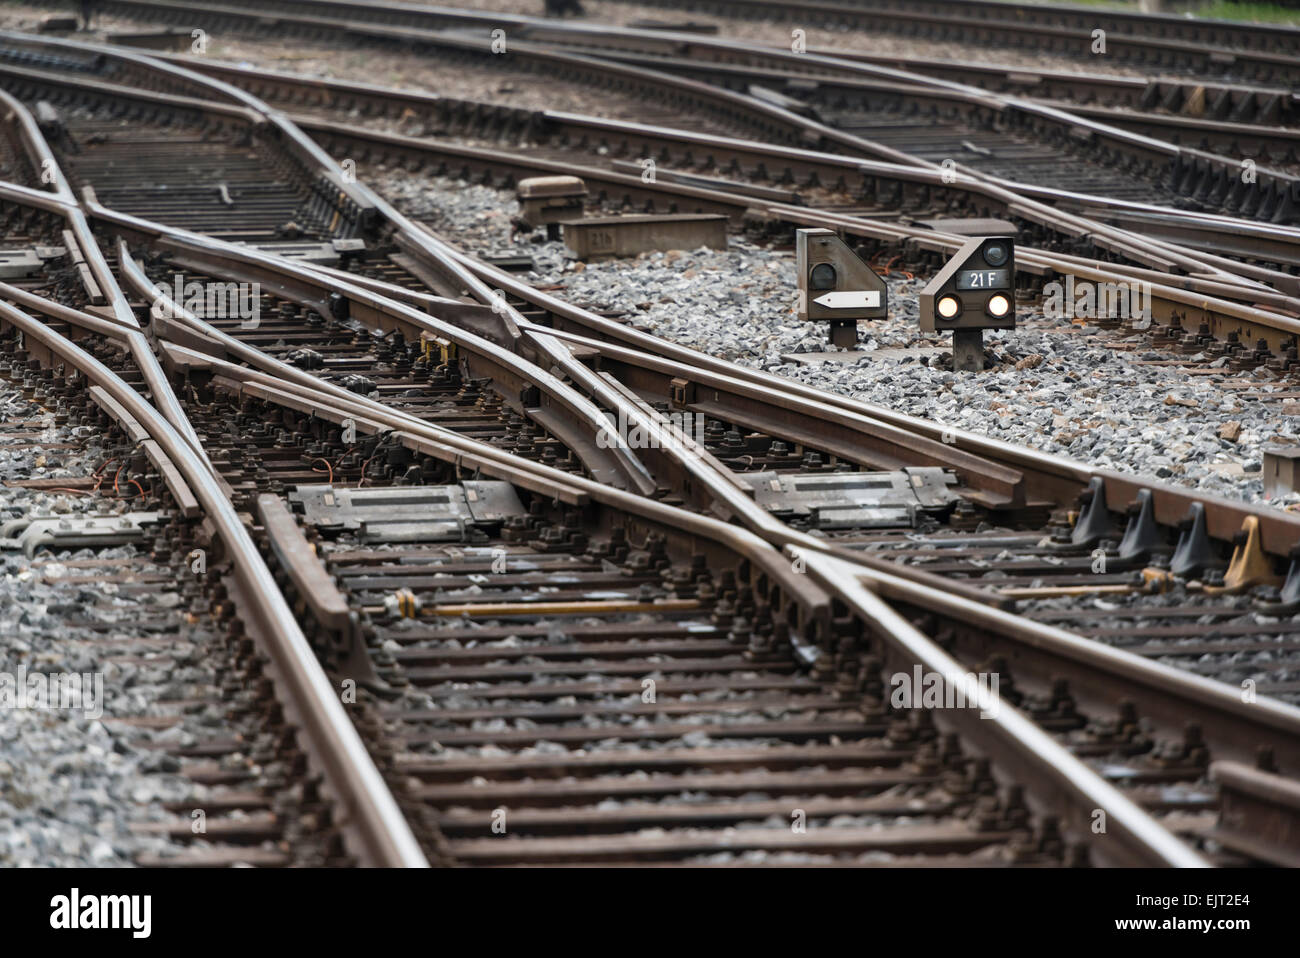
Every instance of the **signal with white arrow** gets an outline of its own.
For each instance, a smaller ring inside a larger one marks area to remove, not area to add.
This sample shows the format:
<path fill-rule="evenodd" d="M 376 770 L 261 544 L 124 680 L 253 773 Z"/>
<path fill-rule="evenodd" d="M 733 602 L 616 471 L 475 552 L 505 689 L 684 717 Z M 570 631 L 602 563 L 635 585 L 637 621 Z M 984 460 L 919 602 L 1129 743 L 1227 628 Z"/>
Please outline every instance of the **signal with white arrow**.
<path fill-rule="evenodd" d="M 875 308 L 880 306 L 880 293 L 876 290 L 857 290 L 855 291 L 837 291 L 829 292 L 814 299 L 814 303 L 832 309 L 852 309 Z"/>

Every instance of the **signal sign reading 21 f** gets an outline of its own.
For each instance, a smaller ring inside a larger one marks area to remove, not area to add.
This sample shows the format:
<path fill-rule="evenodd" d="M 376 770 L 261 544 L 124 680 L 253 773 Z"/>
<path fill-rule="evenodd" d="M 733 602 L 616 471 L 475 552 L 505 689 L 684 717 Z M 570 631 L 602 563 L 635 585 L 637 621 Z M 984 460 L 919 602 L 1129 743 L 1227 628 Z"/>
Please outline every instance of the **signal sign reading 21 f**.
<path fill-rule="evenodd" d="M 1005 269 L 995 270 L 969 270 L 963 271 L 959 274 L 956 288 L 960 290 L 971 290 L 1008 288 L 1010 284 L 1010 271 Z"/>

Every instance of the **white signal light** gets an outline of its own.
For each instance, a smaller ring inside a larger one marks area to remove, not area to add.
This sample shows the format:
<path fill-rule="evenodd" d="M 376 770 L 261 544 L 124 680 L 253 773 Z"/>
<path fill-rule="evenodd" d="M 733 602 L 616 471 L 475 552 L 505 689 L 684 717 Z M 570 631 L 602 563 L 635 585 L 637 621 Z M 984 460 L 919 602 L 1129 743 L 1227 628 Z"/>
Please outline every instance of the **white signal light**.
<path fill-rule="evenodd" d="M 961 305 L 959 300 L 954 296 L 948 295 L 940 298 L 936 305 L 936 311 L 941 318 L 946 319 L 952 319 L 960 313 L 961 309 Z"/>
<path fill-rule="evenodd" d="M 1002 294 L 997 294 L 989 298 L 986 304 L 986 310 L 992 317 L 1003 317 L 1009 312 L 1011 305 L 1009 298 Z"/>

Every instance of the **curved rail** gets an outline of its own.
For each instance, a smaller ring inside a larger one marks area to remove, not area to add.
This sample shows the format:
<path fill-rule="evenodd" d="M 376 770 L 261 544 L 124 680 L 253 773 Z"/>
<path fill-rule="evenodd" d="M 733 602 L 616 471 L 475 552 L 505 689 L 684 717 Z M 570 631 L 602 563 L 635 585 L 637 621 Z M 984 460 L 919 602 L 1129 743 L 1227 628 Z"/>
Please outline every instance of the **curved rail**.
<path fill-rule="evenodd" d="M 1217 682 L 1199 678 L 989 607 L 982 598 L 965 596 L 949 582 L 864 555 L 836 553 L 822 541 L 798 535 L 774 536 L 762 527 L 754 529 L 766 542 L 784 546 L 788 555 L 833 562 L 841 575 L 850 572 L 886 596 L 1013 638 L 1019 647 L 1086 666 L 1095 681 L 1090 694 L 1105 695 L 1107 707 L 1126 695 L 1147 703 L 1161 703 L 1162 715 L 1174 729 L 1190 714 L 1203 716 L 1211 738 L 1241 757 L 1266 740 L 1290 765 L 1300 736 L 1300 710 L 1270 700 L 1260 705 L 1243 705 L 1235 691 Z M 266 356 L 177 308 L 189 326 L 262 371 L 265 377 L 249 376 L 266 388 L 289 382 L 300 397 L 320 396 L 319 403 L 406 434 L 427 436 L 442 448 L 442 457 L 472 455 L 475 464 L 505 478 L 530 473 L 543 483 L 576 489 L 592 498 L 634 512 L 648 507 L 643 499 L 530 462 L 522 462 L 490 446 L 460 437 L 368 398 L 361 397 Z M 1081 463 L 1028 452 L 1039 469 L 1052 469 L 1081 483 L 1098 474 Z M 126 279 L 136 290 L 148 289 L 148 281 L 123 245 L 118 248 Z M 1292 544 L 1300 537 L 1300 520 L 1280 515 L 1283 526 L 1273 534 L 1288 534 Z M 759 561 L 770 575 L 792 590 L 790 570 Z M 703 365 L 736 371 L 741 368 L 675 347 L 673 351 L 707 360 Z M 1180 492 L 1162 507 L 1199 498 L 1192 491 L 1163 489 L 1163 493 Z M 680 510 L 655 505 L 657 517 L 676 515 Z M 238 379 L 248 375 L 211 359 Z M 714 528 L 736 528 L 709 518 Z M 1242 512 L 1263 512 L 1244 507 L 1235 516 L 1240 523 Z M 808 388 L 804 391 L 825 399 L 831 397 Z M 523 324 L 524 333 L 536 328 L 530 323 Z M 677 365 L 674 373 L 690 373 Z"/>
<path fill-rule="evenodd" d="M 215 528 L 232 562 L 235 579 L 242 592 L 243 607 L 271 659 L 281 688 L 286 692 L 285 708 L 303 730 L 303 746 L 323 774 L 326 788 L 341 807 L 338 822 L 353 849 L 363 863 L 378 866 L 422 866 L 427 864 L 409 827 L 375 767 L 260 554 L 209 469 L 177 431 L 116 374 L 78 346 L 16 308 L 0 300 L 0 320 L 20 330 L 27 339 L 38 342 L 93 383 L 104 389 L 150 433 L 183 475 Z"/>
<path fill-rule="evenodd" d="M 487 444 L 465 438 L 319 379 L 244 345 L 172 303 L 185 323 L 261 372 L 242 367 L 180 347 L 175 351 L 217 372 L 260 387 L 259 397 L 314 409 L 317 414 L 358 416 L 369 424 L 394 428 L 398 437 L 424 435 L 438 439 L 414 444 L 418 449 L 448 461 L 473 465 L 491 474 L 518 481 L 525 472 L 556 494 L 582 495 L 624 511 L 730 545 L 796 598 L 808 601 L 810 579 L 858 612 L 890 651 L 891 661 L 924 667 L 945 676 L 945 681 L 959 683 L 964 671 L 925 636 L 855 582 L 854 567 L 825 556 L 809 557 L 810 578 L 759 537 L 727 522 L 668 506 L 533 462 L 517 459 Z M 1116 789 L 1009 706 L 994 703 L 987 718 L 968 710 L 941 718 L 992 758 L 998 770 L 1026 784 L 1037 811 L 1061 817 L 1068 832 L 1086 836 L 1098 808 L 1117 825 L 1099 838 L 1089 835 L 1098 864 L 1201 867 L 1207 863 Z M 118 246 L 125 277 L 136 290 L 148 288 L 149 280 L 122 245 Z"/>
<path fill-rule="evenodd" d="M 957 167 L 958 189 L 973 190 L 1037 226 L 1073 239 L 1086 238 L 1094 244 L 1161 271 L 1174 269 L 1224 282 L 1235 282 L 1238 272 L 1273 282 L 1291 291 L 1300 280 L 1254 267 L 1245 267 L 1220 257 L 1196 253 L 1169 241 L 1145 237 L 1132 231 L 1060 209 L 1045 201 L 1067 200 L 1108 210 L 1114 202 L 1105 197 L 1074 195 L 1001 180 Z M 784 140 L 831 144 L 855 153 L 881 156 L 904 167 L 913 167 L 937 188 L 946 188 L 951 174 L 932 163 L 903 154 L 751 97 L 648 69 L 623 66 L 607 61 L 518 42 L 510 47 L 511 55 L 534 59 L 543 63 L 639 85 L 704 102 L 713 102 L 731 112 L 738 110 L 767 118 L 763 131 L 768 134 L 779 128 Z M 8 34 L 30 44 L 97 52 L 143 68 L 151 64 L 150 57 L 67 40 L 53 41 L 31 36 Z M 211 84 L 225 99 L 234 99 L 257 111 L 270 110 L 261 101 L 223 81 L 214 81 L 173 65 L 166 67 L 170 77 Z M 488 55 L 487 42 L 435 35 L 428 43 Z M 325 174 L 347 195 L 360 191 L 348 190 L 337 170 L 326 159 Z M 980 91 L 967 88 L 948 92 L 959 98 L 988 97 Z M 1178 149 L 1167 144 L 1155 144 L 1166 152 Z M 1131 209 L 1127 203 L 1115 208 L 1121 214 Z M 1069 119 L 1058 110 L 1048 110 L 1059 119 Z M 290 134 L 290 141 L 300 148 L 299 137 Z M 12 68 L 0 67 L 0 76 Z M 1089 122 L 1080 119 L 1070 127 Z M 878 174 L 891 175 L 883 167 Z M 1223 227 L 1230 233 L 1232 222 Z"/>

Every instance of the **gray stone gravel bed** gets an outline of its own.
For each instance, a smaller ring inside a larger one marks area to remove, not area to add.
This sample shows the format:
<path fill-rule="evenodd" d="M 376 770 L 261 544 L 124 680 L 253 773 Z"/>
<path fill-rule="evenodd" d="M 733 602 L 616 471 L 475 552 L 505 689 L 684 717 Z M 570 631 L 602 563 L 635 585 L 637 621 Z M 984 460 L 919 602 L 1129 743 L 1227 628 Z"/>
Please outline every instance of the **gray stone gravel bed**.
<path fill-rule="evenodd" d="M 864 52 L 880 55 L 996 63 L 1014 63 L 1020 68 L 1036 67 L 1061 72 L 1143 75 L 1139 69 L 1100 55 L 1084 60 L 987 43 L 965 43 L 898 36 L 882 31 L 869 31 L 843 26 L 832 28 L 791 18 L 783 22 L 724 15 L 708 10 L 696 12 L 652 5 L 601 1 L 584 4 L 585 17 L 567 21 L 625 25 L 634 20 L 646 19 L 667 22 L 689 21 L 717 24 L 721 38 L 752 41 L 790 49 L 793 42 L 792 30 L 803 29 L 807 48 L 825 48 Z M 456 6 L 530 16 L 541 16 L 541 0 L 459 0 Z"/>
<path fill-rule="evenodd" d="M 552 109 L 596 114 L 612 118 L 635 120 L 644 118 L 645 102 L 634 96 L 586 87 L 579 83 L 540 75 L 525 69 L 511 69 L 505 60 L 462 61 L 431 55 L 370 48 L 342 49 L 336 44 L 293 37 L 278 40 L 254 38 L 210 28 L 206 51 L 200 58 L 188 46 L 177 53 L 196 59 L 219 60 L 255 69 L 272 70 L 425 91 L 451 98 L 461 98 L 534 110 Z M 74 39 L 90 42 L 108 42 L 111 34 L 158 27 L 146 19 L 100 13 L 95 16 L 92 32 L 75 34 Z M 0 27 L 31 32 L 54 10 L 16 5 L 0 9 Z"/>
<path fill-rule="evenodd" d="M 1037 305 L 1019 304 L 1020 329 L 987 333 L 984 342 L 996 365 L 979 375 L 957 374 L 939 364 L 893 350 L 949 346 L 943 338 L 922 335 L 917 328 L 917 298 L 925 279 L 890 274 L 890 316 L 886 321 L 859 324 L 860 349 L 891 351 L 849 362 L 795 363 L 785 357 L 828 349 L 822 326 L 796 322 L 794 256 L 732 237 L 728 250 L 659 251 L 629 259 L 582 264 L 559 243 L 512 235 L 511 220 L 519 212 L 513 194 L 461 180 L 374 169 L 366 178 L 413 218 L 424 221 L 457 246 L 476 254 L 529 254 L 538 269 L 521 277 L 538 286 L 560 285 L 553 295 L 595 309 L 624 311 L 632 321 L 669 340 L 813 386 L 957 428 L 1117 470 L 1165 480 L 1229 498 L 1262 503 L 1261 448 L 1269 442 L 1300 443 L 1296 415 L 1283 413 L 1284 403 L 1245 396 L 1286 391 L 1287 385 L 1266 369 L 1222 375 L 1240 388 L 1224 388 L 1214 375 L 1188 375 L 1186 368 L 1150 364 L 1164 358 L 1139 334 L 1108 331 L 1045 317 Z M 1298 506 L 1300 494 L 1266 501 L 1276 507 Z M 1235 442 L 1219 436 L 1229 423 L 1241 424 Z"/>
<path fill-rule="evenodd" d="M 158 666 L 98 661 L 102 654 L 151 656 L 158 654 L 125 641 L 106 642 L 91 631 L 67 626 L 67 605 L 74 604 L 80 612 L 125 620 L 166 610 L 174 597 L 165 592 L 134 592 L 108 582 L 59 587 L 43 579 L 49 574 L 94 575 L 96 571 L 70 568 L 65 564 L 82 560 L 135 557 L 133 546 L 112 549 L 40 552 L 31 561 L 20 551 L 0 548 L 0 672 L 16 683 L 21 674 L 102 673 L 102 716 L 95 717 L 96 710 L 0 707 L 0 867 L 55 866 L 125 866 L 142 852 L 170 854 L 181 849 L 167 839 L 132 834 L 131 826 L 160 818 L 159 802 L 192 795 L 192 785 L 172 773 L 177 765 L 172 757 L 135 745 L 137 730 L 113 725 L 108 718 L 158 714 L 156 701 L 180 696 L 188 677 L 204 673 L 195 663 L 160 661 Z M 97 511 L 92 497 L 52 494 L 2 485 L 9 480 L 88 476 L 107 455 L 94 439 L 79 450 L 10 449 L 0 433 L 0 522 L 37 512 L 74 516 Z M 0 380 L 0 422 L 52 420 Z M 154 741 L 186 741 L 208 717 L 193 714 L 181 727 L 148 734 Z M 47 425 L 41 443 L 77 442 L 82 429 Z"/>

